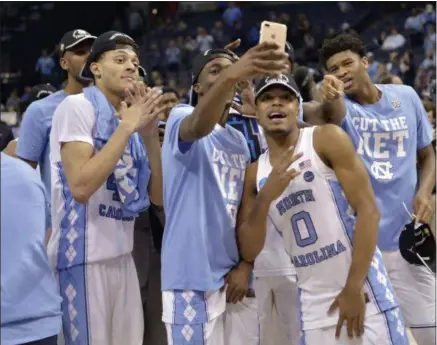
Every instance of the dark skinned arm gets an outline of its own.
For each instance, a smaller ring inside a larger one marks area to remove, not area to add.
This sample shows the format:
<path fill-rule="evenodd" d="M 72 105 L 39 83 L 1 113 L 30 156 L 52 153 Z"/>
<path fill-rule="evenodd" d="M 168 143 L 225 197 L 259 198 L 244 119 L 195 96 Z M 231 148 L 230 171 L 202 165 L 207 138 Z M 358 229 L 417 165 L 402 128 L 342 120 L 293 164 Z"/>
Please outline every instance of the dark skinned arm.
<path fill-rule="evenodd" d="M 355 228 L 353 246 L 352 261 L 347 280 L 346 287 L 357 289 L 361 289 L 367 276 L 372 261 L 376 246 L 378 235 L 378 226 L 380 217 L 375 198 L 366 169 L 364 165 L 356 153 L 353 144 L 345 132 L 337 126 L 331 125 L 327 125 L 316 128 L 314 134 L 314 146 L 316 151 L 324 162 L 333 169 L 342 187 L 346 197 L 350 204 L 357 214 Z"/>
<path fill-rule="evenodd" d="M 237 218 L 237 237 L 240 253 L 243 259 L 248 262 L 254 261 L 264 246 L 266 234 L 266 227 L 268 212 L 271 201 L 263 196 L 262 191 L 257 195 L 256 182 L 256 176 L 258 161 L 251 164 L 246 170 L 243 193 L 241 202 Z"/>
<path fill-rule="evenodd" d="M 418 159 L 419 188 L 413 202 L 415 217 L 416 215 L 416 221 L 422 223 L 427 223 L 431 222 L 433 214 L 433 209 L 431 202 L 432 193 L 435 185 L 436 171 L 435 165 L 436 161 L 435 153 L 432 144 L 431 144 L 417 151 Z"/>
<path fill-rule="evenodd" d="M 179 138 L 185 142 L 192 142 L 198 140 L 207 135 L 212 131 L 214 127 L 221 119 L 226 107 L 230 105 L 226 104 L 229 100 L 229 90 L 233 88 L 237 80 L 231 76 L 225 71 L 223 71 L 211 88 L 199 101 L 192 114 L 184 118 L 181 122 L 179 129 Z"/>
<path fill-rule="evenodd" d="M 436 175 L 436 159 L 434 151 L 432 144 L 431 144 L 418 151 L 418 159 L 419 181 L 419 190 L 423 190 L 424 193 L 431 195 L 435 185 Z"/>

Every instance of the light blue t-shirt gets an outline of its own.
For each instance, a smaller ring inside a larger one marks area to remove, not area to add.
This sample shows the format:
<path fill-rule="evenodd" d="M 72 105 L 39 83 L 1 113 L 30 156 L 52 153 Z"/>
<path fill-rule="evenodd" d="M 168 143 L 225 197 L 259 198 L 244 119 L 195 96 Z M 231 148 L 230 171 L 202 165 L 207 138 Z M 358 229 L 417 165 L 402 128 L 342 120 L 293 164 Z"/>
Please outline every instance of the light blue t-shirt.
<path fill-rule="evenodd" d="M 352 140 L 356 149 L 368 171 L 381 215 L 378 245 L 381 250 L 397 250 L 401 229 L 412 220 L 402 205 L 403 201 L 411 214 L 413 209 L 413 201 L 417 186 L 417 151 L 431 144 L 433 135 L 433 131 L 426 112 L 417 94 L 411 87 L 404 85 L 376 85 L 382 92 L 382 97 L 376 104 L 368 105 L 361 105 L 345 97 L 347 113 L 342 126 Z"/>
<path fill-rule="evenodd" d="M 61 301 L 53 271 L 49 266 L 44 242 L 46 226 L 46 214 L 45 210 L 48 205 L 46 199 L 45 190 L 36 171 L 20 160 L 1 153 L 1 301 L 1 345 L 13 345 L 31 342 L 57 335 L 61 328 Z"/>
<path fill-rule="evenodd" d="M 16 154 L 21 158 L 39 163 L 39 167 L 41 171 L 41 177 L 47 191 L 49 203 L 51 200 L 51 174 L 49 154 L 50 154 L 50 148 L 49 141 L 53 115 L 57 107 L 67 96 L 63 89 L 40 100 L 31 103 L 25 113 L 21 126 L 19 139 L 17 145 Z M 49 212 L 48 226 L 51 227 L 51 219 Z"/>
<path fill-rule="evenodd" d="M 223 128 L 217 124 L 213 131 L 205 137 L 192 143 L 184 143 L 179 140 L 179 127 L 182 119 L 191 114 L 195 108 L 188 105 L 178 105 L 171 112 L 167 123 L 162 152 L 164 195 L 164 207 L 166 211 L 166 220 L 162 248 L 162 290 L 185 290 L 216 291 L 224 285 L 223 278 L 239 261 L 235 227 L 236 217 L 242 194 L 245 170 L 250 161 L 250 154 L 243 135 L 237 130 L 227 125 Z"/>

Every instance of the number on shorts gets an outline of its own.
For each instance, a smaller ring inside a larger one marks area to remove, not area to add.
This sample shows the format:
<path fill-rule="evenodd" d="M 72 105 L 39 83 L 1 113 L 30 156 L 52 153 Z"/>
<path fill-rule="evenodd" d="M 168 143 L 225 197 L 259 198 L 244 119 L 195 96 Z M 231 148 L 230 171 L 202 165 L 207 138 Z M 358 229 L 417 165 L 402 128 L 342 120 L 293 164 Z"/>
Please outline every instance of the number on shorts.
<path fill-rule="evenodd" d="M 108 178 L 106 186 L 108 190 L 113 191 L 113 198 L 112 196 L 113 201 L 121 201 L 119 196 L 114 174 L 111 174 Z"/>
<path fill-rule="evenodd" d="M 292 228 L 295 236 L 297 245 L 303 247 L 314 244 L 317 241 L 318 237 L 316 232 L 311 218 L 309 213 L 305 211 L 302 211 L 292 216 L 291 221 Z"/>

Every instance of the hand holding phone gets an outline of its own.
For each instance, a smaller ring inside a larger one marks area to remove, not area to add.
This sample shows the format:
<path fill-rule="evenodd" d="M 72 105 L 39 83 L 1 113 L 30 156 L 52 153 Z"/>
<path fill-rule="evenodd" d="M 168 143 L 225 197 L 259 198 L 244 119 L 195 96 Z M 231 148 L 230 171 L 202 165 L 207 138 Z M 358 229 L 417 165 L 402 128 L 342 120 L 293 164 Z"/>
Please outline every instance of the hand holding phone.
<path fill-rule="evenodd" d="M 260 33 L 260 38 L 259 43 L 268 42 L 274 42 L 279 45 L 280 49 L 285 52 L 285 48 L 287 36 L 287 26 L 279 23 L 267 21 L 263 21 L 261 24 Z"/>

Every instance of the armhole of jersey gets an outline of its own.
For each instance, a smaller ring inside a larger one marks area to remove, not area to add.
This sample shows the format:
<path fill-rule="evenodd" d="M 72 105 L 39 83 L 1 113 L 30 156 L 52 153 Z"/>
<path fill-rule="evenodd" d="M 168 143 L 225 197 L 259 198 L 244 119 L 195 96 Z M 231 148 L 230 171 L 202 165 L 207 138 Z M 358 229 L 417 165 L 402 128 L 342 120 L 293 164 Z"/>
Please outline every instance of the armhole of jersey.
<path fill-rule="evenodd" d="M 260 172 L 260 164 L 264 164 L 261 161 L 265 159 L 266 155 L 266 153 L 262 154 L 261 154 L 256 162 L 256 182 L 255 180 L 256 186 L 256 190 L 258 194 L 260 190 L 259 186 Z"/>
<path fill-rule="evenodd" d="M 334 170 L 327 166 L 323 161 L 318 154 L 315 149 L 313 140 L 314 134 L 314 129 L 319 126 L 313 126 L 315 127 L 310 127 L 306 129 L 311 130 L 311 132 L 307 134 L 310 136 L 310 140 L 312 151 L 312 156 L 315 167 L 316 170 L 319 175 L 326 179 L 331 180 L 337 180 Z"/>

